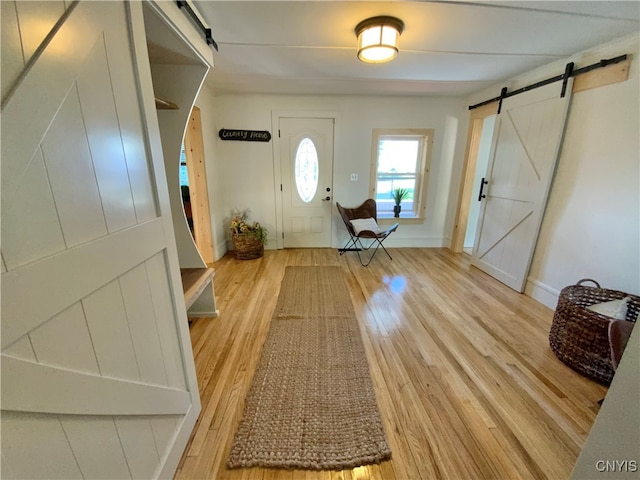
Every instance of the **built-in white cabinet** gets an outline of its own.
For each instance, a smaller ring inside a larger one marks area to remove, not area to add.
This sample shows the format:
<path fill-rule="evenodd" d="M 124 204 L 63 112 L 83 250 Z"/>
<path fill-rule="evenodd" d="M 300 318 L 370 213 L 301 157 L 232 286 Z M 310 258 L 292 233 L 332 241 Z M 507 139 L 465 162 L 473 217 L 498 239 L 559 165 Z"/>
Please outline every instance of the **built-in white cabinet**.
<path fill-rule="evenodd" d="M 211 47 L 207 44 L 202 32 L 193 25 L 187 12 L 177 7 L 175 2 L 146 3 L 144 10 L 144 20 L 154 94 L 158 108 L 157 113 L 173 220 L 186 303 L 189 317 L 217 317 L 213 279 L 214 270 L 208 267 L 198 250 L 184 214 L 179 176 L 180 154 L 187 126 L 196 97 L 213 62 Z M 185 30 L 177 30 L 181 24 Z"/>

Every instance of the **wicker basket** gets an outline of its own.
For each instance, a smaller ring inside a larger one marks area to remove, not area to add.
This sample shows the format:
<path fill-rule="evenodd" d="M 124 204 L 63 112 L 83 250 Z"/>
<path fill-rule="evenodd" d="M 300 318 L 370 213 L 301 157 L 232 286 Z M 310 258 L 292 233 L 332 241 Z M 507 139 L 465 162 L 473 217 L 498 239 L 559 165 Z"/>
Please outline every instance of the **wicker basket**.
<path fill-rule="evenodd" d="M 604 289 L 595 281 L 590 279 L 582 279 L 575 285 L 566 287 L 561 291 L 549 335 L 549 341 L 551 348 L 559 359 L 578 372 L 604 385 L 610 385 L 614 372 L 610 358 L 610 346 L 608 336 L 608 328 L 611 318 L 589 310 L 585 307 L 598 303 L 629 297 L 626 319 L 634 323 L 640 310 L 640 297 L 614 290 Z M 597 287 L 581 285 L 583 282 L 593 282 Z"/>
<path fill-rule="evenodd" d="M 250 235 L 232 233 L 232 239 L 234 247 L 234 254 L 236 259 L 242 260 L 246 260 L 259 258 L 264 255 L 264 247 L 258 236 L 248 234 Z"/>

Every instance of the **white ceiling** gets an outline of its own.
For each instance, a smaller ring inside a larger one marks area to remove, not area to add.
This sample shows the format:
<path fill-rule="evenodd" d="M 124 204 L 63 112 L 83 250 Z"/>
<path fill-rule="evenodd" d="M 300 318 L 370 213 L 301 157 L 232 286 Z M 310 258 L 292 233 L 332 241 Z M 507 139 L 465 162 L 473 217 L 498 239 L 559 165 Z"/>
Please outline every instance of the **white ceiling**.
<path fill-rule="evenodd" d="M 220 51 L 214 54 L 214 68 L 206 82 L 216 93 L 266 93 L 311 94 L 463 95 L 476 91 L 537 67 L 626 35 L 640 32 L 640 1 L 575 1 L 431 2 L 341 1 L 223 1 L 193 0 L 195 5 L 211 28 Z M 378 15 L 392 15 L 404 20 L 405 29 L 400 38 L 400 55 L 388 64 L 365 64 L 357 60 L 355 26 L 363 19 Z"/>

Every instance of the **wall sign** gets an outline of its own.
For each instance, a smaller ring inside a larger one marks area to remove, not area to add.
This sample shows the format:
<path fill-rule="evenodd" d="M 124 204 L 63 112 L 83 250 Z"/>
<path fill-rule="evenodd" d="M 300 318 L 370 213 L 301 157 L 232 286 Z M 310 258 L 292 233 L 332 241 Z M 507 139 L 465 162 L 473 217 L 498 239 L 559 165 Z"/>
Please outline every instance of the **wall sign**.
<path fill-rule="evenodd" d="M 224 140 L 247 141 L 265 142 L 269 142 L 271 138 L 270 132 L 266 131 L 247 130 L 229 129 L 221 129 L 219 132 L 220 139 Z"/>

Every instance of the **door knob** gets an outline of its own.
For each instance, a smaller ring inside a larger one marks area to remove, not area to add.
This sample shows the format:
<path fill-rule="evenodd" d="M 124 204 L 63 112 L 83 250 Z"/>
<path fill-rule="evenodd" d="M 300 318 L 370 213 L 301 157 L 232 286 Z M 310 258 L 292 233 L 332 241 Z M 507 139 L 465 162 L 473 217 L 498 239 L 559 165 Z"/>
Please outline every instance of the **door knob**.
<path fill-rule="evenodd" d="M 331 199 L 331 197 L 330 196 L 326 196 L 326 197 L 321 200 L 324 201 L 330 201 Z"/>

